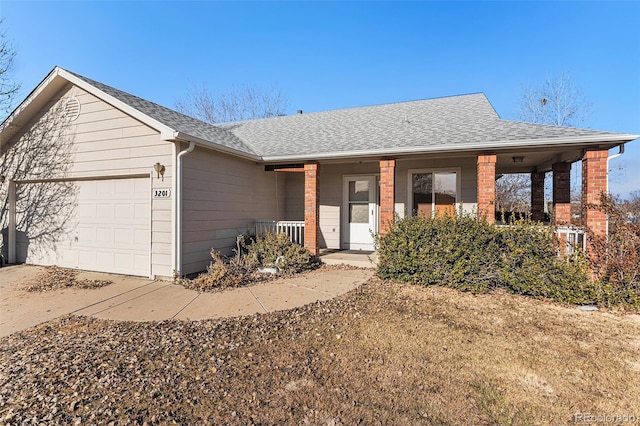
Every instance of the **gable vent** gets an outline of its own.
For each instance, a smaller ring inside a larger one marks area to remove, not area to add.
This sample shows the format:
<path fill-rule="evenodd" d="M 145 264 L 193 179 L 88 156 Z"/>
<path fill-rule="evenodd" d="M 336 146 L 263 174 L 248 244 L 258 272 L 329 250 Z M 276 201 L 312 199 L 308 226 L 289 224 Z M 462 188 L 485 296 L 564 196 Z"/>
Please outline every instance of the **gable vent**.
<path fill-rule="evenodd" d="M 76 97 L 72 97 L 67 99 L 64 109 L 66 117 L 71 121 L 77 119 L 80 113 L 80 102 Z"/>

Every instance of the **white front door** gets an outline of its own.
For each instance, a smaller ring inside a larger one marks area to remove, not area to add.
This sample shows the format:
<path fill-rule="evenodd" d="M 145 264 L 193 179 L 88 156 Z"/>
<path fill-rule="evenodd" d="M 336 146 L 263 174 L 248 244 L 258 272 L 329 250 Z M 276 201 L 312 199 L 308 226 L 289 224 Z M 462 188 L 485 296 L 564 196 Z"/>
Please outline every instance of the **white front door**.
<path fill-rule="evenodd" d="M 351 250 L 374 250 L 374 235 L 377 230 L 377 204 L 376 199 L 377 195 L 376 176 L 356 176 L 354 177 L 344 177 L 344 183 L 343 198 L 344 202 L 343 215 L 342 247 Z"/>

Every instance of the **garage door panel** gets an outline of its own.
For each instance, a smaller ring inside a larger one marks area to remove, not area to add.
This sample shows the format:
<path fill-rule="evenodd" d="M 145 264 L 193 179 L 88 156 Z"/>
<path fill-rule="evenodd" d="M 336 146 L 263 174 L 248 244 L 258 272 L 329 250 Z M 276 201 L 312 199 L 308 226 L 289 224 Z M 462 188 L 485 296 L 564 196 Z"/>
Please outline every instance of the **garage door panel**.
<path fill-rule="evenodd" d="M 114 204 L 108 203 L 97 203 L 96 206 L 96 218 L 103 219 L 113 219 L 115 216 L 114 212 L 115 208 Z"/>
<path fill-rule="evenodd" d="M 134 206 L 134 216 L 135 220 L 139 220 L 146 221 L 150 219 L 151 212 L 148 204 L 142 203 L 136 203 Z"/>
<path fill-rule="evenodd" d="M 56 245 L 55 249 L 40 247 L 31 240 L 28 249 L 27 262 L 37 264 L 56 264 L 65 267 L 145 276 L 149 275 L 151 235 L 150 222 L 150 184 L 148 178 L 132 178 L 73 182 L 77 187 L 75 209 Z"/>
<path fill-rule="evenodd" d="M 100 244 L 105 244 L 114 245 L 115 241 L 114 240 L 114 234 L 113 229 L 109 227 L 110 228 L 96 228 L 96 242 Z"/>
<path fill-rule="evenodd" d="M 133 243 L 131 230 L 127 228 L 116 228 L 114 231 L 114 243 L 119 246 L 125 245 L 129 245 Z M 139 232 L 145 234 L 147 233 L 146 230 L 135 230 L 134 234 Z"/>
<path fill-rule="evenodd" d="M 130 203 L 125 204 L 121 203 L 119 203 L 114 205 L 115 212 L 114 213 L 113 217 L 116 219 L 130 219 L 132 216 L 132 207 Z"/>

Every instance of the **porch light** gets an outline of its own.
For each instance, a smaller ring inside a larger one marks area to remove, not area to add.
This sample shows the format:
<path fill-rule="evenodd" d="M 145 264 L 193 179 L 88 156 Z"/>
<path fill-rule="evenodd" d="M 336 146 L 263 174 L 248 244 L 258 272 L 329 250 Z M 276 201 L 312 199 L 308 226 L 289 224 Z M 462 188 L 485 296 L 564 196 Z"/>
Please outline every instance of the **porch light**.
<path fill-rule="evenodd" d="M 163 179 L 165 171 L 165 166 L 160 164 L 158 161 L 154 166 L 154 170 L 157 172 L 157 176 L 159 179 L 162 175 L 162 180 L 165 180 Z"/>
<path fill-rule="evenodd" d="M 514 163 L 522 163 L 524 158 L 524 156 L 513 156 L 512 159 Z"/>

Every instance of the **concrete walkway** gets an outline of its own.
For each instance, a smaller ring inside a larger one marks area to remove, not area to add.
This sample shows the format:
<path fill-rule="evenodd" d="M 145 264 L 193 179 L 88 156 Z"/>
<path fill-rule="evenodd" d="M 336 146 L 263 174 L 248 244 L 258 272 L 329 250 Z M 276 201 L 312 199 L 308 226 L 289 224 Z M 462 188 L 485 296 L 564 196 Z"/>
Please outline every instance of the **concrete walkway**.
<path fill-rule="evenodd" d="M 356 288 L 373 275 L 373 270 L 318 270 L 292 278 L 281 279 L 248 287 L 233 289 L 215 293 L 203 293 L 187 289 L 167 281 L 157 281 L 136 277 L 97 273 L 81 272 L 77 278 L 108 279 L 115 283 L 99 289 L 81 289 L 69 288 L 38 293 L 25 291 L 22 287 L 44 269 L 28 265 L 16 265 L 0 268 L 0 336 L 5 336 L 67 314 L 86 315 L 107 319 L 141 321 L 157 321 L 171 319 L 193 320 L 239 316 L 288 309 L 304 305 L 320 300 L 327 300 Z"/>

